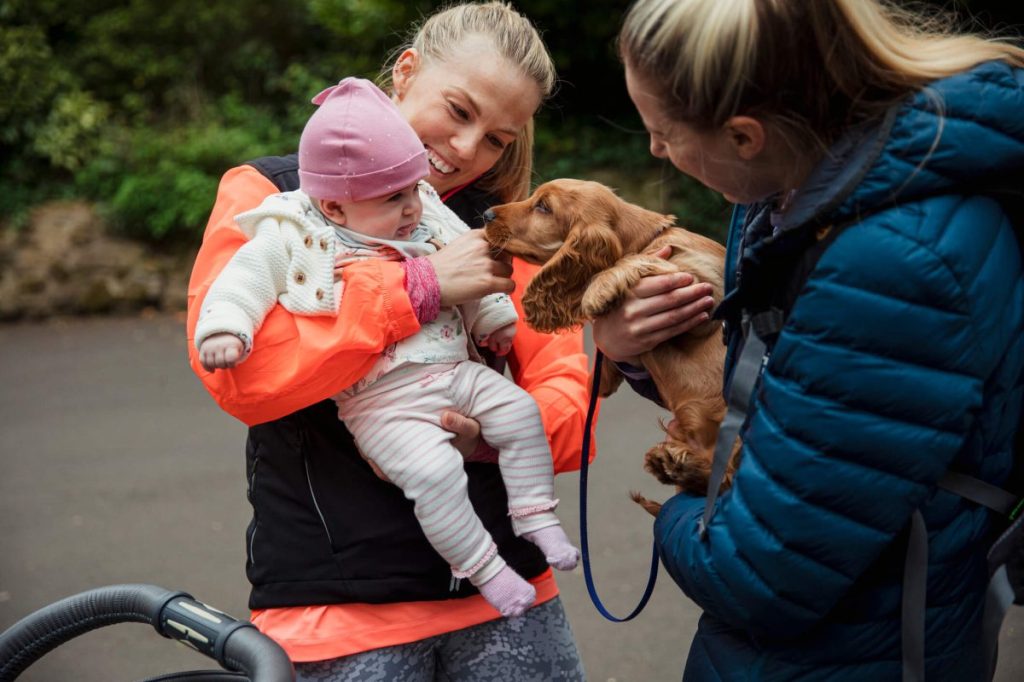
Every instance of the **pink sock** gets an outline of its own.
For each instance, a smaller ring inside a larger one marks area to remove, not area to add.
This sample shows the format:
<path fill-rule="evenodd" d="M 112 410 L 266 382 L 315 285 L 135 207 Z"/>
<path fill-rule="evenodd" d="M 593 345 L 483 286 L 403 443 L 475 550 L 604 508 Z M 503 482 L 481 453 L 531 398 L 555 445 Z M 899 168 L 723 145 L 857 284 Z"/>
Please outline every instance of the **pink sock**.
<path fill-rule="evenodd" d="M 553 525 L 532 532 L 524 533 L 523 537 L 538 546 L 544 553 L 548 564 L 560 570 L 572 570 L 577 564 L 579 557 L 579 551 L 571 542 L 560 525 Z"/>
<path fill-rule="evenodd" d="M 504 616 L 509 617 L 522 615 L 534 602 L 536 595 L 536 591 L 534 587 L 520 576 L 510 566 L 505 566 L 492 578 L 478 587 L 479 591 L 488 602 Z"/>

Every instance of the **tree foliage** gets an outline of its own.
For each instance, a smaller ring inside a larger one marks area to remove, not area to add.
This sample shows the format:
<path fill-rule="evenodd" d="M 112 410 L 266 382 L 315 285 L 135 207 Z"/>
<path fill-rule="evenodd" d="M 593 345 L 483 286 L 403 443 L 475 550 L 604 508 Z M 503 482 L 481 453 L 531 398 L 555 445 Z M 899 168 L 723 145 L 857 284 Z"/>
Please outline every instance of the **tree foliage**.
<path fill-rule="evenodd" d="M 348 74 L 375 78 L 386 56 L 405 40 L 409 25 L 435 10 L 440 0 L 0 0 L 0 184 L 0 215 L 11 226 L 30 205 L 50 197 L 75 195 L 96 199 L 124 231 L 155 240 L 195 240 L 201 232 L 221 172 L 255 155 L 292 152 L 310 109 L 310 97 Z M 538 24 L 559 67 L 560 89 L 541 117 L 538 132 L 538 180 L 612 166 L 629 175 L 657 173 L 659 164 L 647 156 L 646 138 L 626 96 L 612 42 L 626 4 L 620 0 L 520 0 L 514 3 Z M 722 202 L 673 173 L 666 173 L 662 189 L 668 209 L 684 213 L 700 226 L 720 222 Z M 1021 21 L 994 2 L 970 2 L 982 23 L 992 26 Z"/>

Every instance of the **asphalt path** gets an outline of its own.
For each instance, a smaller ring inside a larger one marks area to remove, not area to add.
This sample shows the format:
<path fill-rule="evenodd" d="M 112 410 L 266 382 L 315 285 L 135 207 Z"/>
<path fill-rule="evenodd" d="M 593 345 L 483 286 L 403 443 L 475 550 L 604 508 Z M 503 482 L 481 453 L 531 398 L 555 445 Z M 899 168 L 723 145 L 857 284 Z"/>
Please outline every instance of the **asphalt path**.
<path fill-rule="evenodd" d="M 153 316 L 144 318 L 69 320 L 0 325 L 0 630 L 42 606 L 77 592 L 111 584 L 148 583 L 184 591 L 236 617 L 247 618 L 244 533 L 249 516 L 244 479 L 244 427 L 217 408 L 187 367 L 183 323 L 179 317 Z M 625 389 L 606 402 L 598 429 L 599 458 L 589 475 L 589 529 L 594 578 L 606 607 L 618 616 L 628 613 L 639 599 L 647 578 L 651 552 L 651 519 L 626 497 L 631 488 L 661 500 L 668 492 L 640 469 L 640 454 L 658 437 L 656 422 L 665 413 Z M 678 680 L 699 612 L 663 572 L 647 609 L 629 624 L 606 622 L 590 602 L 580 569 L 557 579 L 591 682 Z M 209 669 L 217 666 L 193 651 L 156 635 L 151 626 L 123 624 L 91 632 L 52 651 L 18 678 L 30 682 L 137 680 L 178 670 Z M 1024 609 L 1015 609 L 1003 628 L 998 682 L 1024 679 Z M 571 537 L 578 537 L 578 473 L 557 477 L 561 517 Z"/>

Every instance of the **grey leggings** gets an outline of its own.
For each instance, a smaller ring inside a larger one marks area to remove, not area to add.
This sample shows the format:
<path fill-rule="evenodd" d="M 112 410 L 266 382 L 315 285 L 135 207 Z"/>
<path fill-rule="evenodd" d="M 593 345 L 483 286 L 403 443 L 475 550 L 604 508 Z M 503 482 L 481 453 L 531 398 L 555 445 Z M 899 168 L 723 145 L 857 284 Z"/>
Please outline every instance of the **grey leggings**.
<path fill-rule="evenodd" d="M 552 681 L 582 682 L 585 677 L 575 642 L 560 600 L 557 597 L 528 611 L 519 618 L 503 618 L 453 632 L 406 644 L 388 647 L 325 661 L 295 664 L 297 682 L 544 682 Z"/>

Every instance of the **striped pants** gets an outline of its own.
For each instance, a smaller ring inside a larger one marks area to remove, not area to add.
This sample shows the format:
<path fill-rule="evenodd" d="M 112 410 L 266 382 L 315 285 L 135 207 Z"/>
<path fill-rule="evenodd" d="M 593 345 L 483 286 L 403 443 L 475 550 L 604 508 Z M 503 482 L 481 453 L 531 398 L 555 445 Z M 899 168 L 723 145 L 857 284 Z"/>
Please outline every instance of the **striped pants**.
<path fill-rule="evenodd" d="M 499 466 L 508 494 L 513 529 L 517 535 L 560 523 L 553 511 L 555 507 L 552 458 L 537 405 L 528 393 L 491 369 L 474 361 L 442 365 L 409 365 L 398 368 L 351 396 L 348 392 L 335 396 L 340 415 L 364 456 L 371 461 L 414 503 L 414 512 L 430 544 L 450 564 L 456 577 L 468 577 L 475 586 L 488 581 L 506 565 L 470 503 L 462 456 L 450 443 L 454 435 L 440 427 L 440 415 L 447 408 L 480 422 L 482 439 L 499 451 Z"/>

